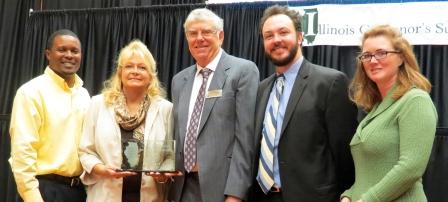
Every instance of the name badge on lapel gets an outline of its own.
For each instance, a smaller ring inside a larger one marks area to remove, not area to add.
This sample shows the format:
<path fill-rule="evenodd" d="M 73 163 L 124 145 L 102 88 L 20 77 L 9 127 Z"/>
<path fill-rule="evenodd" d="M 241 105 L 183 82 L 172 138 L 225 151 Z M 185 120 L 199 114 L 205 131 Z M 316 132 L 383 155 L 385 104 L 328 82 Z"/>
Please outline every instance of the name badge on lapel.
<path fill-rule="evenodd" d="M 222 95 L 222 89 L 217 89 L 219 90 L 211 90 L 207 92 L 206 98 L 212 98 L 221 97 Z"/>

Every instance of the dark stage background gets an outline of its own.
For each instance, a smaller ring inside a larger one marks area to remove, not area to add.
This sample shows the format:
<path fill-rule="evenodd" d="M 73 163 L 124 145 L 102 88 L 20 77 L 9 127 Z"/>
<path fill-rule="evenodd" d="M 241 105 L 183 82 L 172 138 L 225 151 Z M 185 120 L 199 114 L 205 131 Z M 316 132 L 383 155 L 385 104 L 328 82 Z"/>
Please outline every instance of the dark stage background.
<path fill-rule="evenodd" d="M 73 30 L 79 35 L 82 44 L 83 60 L 79 74 L 85 82 L 85 86 L 92 95 L 98 94 L 102 87 L 103 81 L 109 77 L 114 67 L 114 61 L 120 48 L 136 37 L 145 42 L 156 59 L 159 71 L 159 77 L 169 92 L 171 79 L 177 72 L 194 63 L 189 53 L 183 30 L 183 23 L 187 15 L 192 9 L 205 6 L 204 1 L 194 0 L 94 0 L 46 0 L 0 0 L 0 142 L 0 201 L 10 202 L 19 200 L 8 161 L 10 150 L 10 141 L 8 131 L 11 108 L 15 92 L 20 85 L 43 72 L 46 65 L 44 54 L 45 43 L 50 34 L 57 29 L 66 28 Z M 448 201 L 448 197 L 442 189 L 448 187 L 448 145 L 448 79 L 448 46 L 421 45 L 414 48 L 423 72 L 434 86 L 431 95 L 439 114 L 438 130 L 434 145 L 433 151 L 424 181 L 429 201 Z M 214 11 L 224 19 L 225 38 L 223 47 L 228 53 L 254 61 L 258 65 L 262 79 L 273 73 L 273 67 L 264 56 L 262 42 L 258 30 L 258 25 L 264 9 L 273 3 L 261 3 L 249 4 L 206 5 Z M 305 58 L 315 63 L 343 71 L 351 78 L 355 68 L 355 58 L 359 51 L 358 47 L 344 46 L 315 46 L 303 48 Z M 302 2 L 288 2 L 292 6 L 301 6 L 325 3 L 352 3 L 357 1 L 311 1 Z M 368 1 L 372 3 L 398 1 Z"/>

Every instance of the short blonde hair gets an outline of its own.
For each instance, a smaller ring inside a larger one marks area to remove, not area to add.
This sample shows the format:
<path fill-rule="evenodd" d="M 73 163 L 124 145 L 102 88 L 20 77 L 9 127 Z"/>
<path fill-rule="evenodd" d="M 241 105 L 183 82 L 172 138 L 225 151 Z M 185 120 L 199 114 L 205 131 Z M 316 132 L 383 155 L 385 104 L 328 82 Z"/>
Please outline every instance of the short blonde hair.
<path fill-rule="evenodd" d="M 430 93 L 431 87 L 430 82 L 420 73 L 419 66 L 411 45 L 401 34 L 397 29 L 389 25 L 378 25 L 364 33 L 362 40 L 361 51 L 366 39 L 374 37 L 383 36 L 390 40 L 394 50 L 398 51 L 403 59 L 403 63 L 399 68 L 396 84 L 397 88 L 392 97 L 394 100 L 398 99 L 402 96 L 414 86 Z M 369 79 L 364 69 L 363 65 L 358 56 L 356 72 L 350 86 L 350 98 L 359 106 L 370 112 L 374 105 L 382 101 L 382 98 L 377 86 L 373 81 Z"/>
<path fill-rule="evenodd" d="M 160 98 L 158 97 L 165 98 L 166 96 L 166 92 L 161 85 L 157 75 L 156 63 L 151 53 L 145 44 L 137 39 L 132 41 L 120 51 L 117 62 L 117 67 L 112 75 L 104 84 L 104 89 L 102 90 L 103 96 L 104 94 L 106 104 L 109 105 L 113 104 L 116 99 L 122 92 L 122 84 L 121 75 L 124 64 L 129 60 L 132 56 L 137 55 L 143 58 L 146 67 L 149 74 L 150 83 L 147 88 L 146 93 L 150 99 Z"/>

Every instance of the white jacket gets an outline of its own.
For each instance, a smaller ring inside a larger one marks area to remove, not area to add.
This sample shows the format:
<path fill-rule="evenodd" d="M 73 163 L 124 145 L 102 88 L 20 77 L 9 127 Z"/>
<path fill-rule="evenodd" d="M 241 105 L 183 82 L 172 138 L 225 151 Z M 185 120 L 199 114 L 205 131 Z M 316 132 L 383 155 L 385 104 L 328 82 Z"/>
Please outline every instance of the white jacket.
<path fill-rule="evenodd" d="M 122 163 L 121 140 L 120 128 L 115 119 L 115 113 L 112 107 L 106 107 L 103 95 L 98 95 L 93 97 L 90 107 L 86 115 L 83 126 L 83 131 L 80 142 L 79 153 L 80 160 L 84 170 L 81 176 L 82 182 L 88 186 L 87 191 L 87 201 L 98 202 L 96 201 L 120 202 L 122 197 L 122 188 L 123 182 L 122 178 L 103 178 L 90 174 L 95 165 L 100 163 L 113 166 L 120 168 Z M 146 145 L 157 140 L 172 139 L 172 103 L 163 99 L 152 100 L 146 115 L 144 139 Z M 163 201 L 166 196 L 168 188 L 166 184 L 159 184 L 154 181 L 152 177 L 143 174 L 141 188 L 140 201 L 151 202 Z M 145 168 L 145 161 L 143 165 Z"/>

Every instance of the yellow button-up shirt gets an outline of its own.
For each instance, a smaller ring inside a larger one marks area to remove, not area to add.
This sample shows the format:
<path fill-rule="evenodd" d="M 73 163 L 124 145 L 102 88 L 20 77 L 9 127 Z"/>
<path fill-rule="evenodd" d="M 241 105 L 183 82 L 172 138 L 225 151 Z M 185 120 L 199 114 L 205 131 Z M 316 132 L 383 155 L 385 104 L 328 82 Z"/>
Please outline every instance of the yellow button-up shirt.
<path fill-rule="evenodd" d="M 81 133 L 83 119 L 89 105 L 90 97 L 86 89 L 82 87 L 83 82 L 77 75 L 74 86 L 71 89 L 67 84 L 64 79 L 57 75 L 54 71 L 47 67 L 44 73 L 21 86 L 18 90 L 14 100 L 10 125 L 11 147 L 11 155 L 9 162 L 13 171 L 19 194 L 25 202 L 32 201 L 43 201 L 38 188 L 38 182 L 35 176 L 46 174 L 56 174 L 64 176 L 79 176 L 82 172 L 82 168 L 78 156 L 77 150 Z"/>

